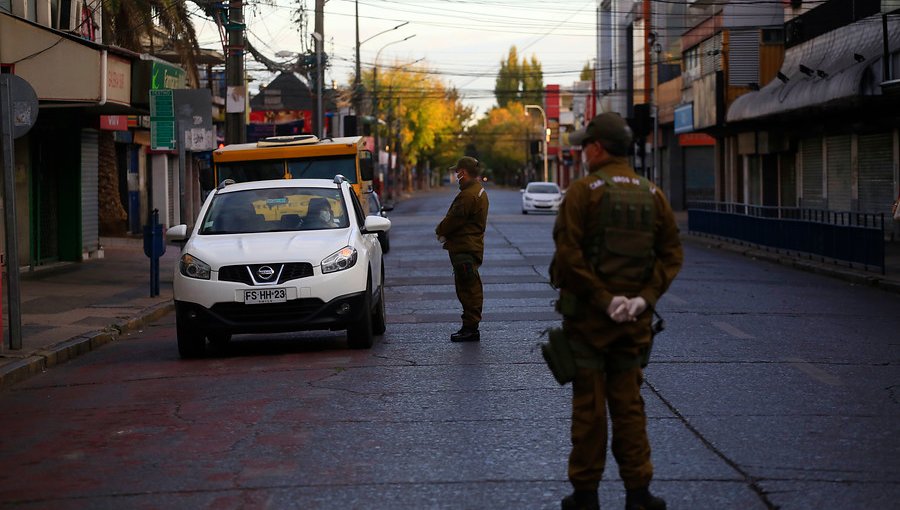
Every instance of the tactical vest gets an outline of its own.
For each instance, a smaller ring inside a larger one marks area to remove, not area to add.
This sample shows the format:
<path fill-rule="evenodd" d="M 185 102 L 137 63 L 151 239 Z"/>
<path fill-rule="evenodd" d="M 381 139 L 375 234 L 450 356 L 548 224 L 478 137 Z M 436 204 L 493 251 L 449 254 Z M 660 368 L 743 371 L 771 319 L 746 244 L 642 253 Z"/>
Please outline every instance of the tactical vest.
<path fill-rule="evenodd" d="M 592 216 L 597 219 L 595 226 L 586 234 L 583 249 L 595 273 L 605 282 L 615 288 L 628 288 L 641 286 L 651 277 L 655 262 L 654 239 L 654 227 L 656 215 L 656 206 L 653 187 L 648 180 L 642 177 L 610 176 L 600 170 L 592 175 L 598 179 L 591 186 L 602 186 L 604 191 L 598 205 L 599 210 L 592 211 Z"/>

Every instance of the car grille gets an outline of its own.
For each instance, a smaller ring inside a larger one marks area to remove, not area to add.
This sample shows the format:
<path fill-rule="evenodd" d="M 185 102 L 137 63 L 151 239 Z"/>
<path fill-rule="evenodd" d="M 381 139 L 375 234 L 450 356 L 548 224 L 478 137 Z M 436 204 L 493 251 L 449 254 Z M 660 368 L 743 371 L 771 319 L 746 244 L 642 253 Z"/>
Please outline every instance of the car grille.
<path fill-rule="evenodd" d="M 229 281 L 243 283 L 247 285 L 260 285 L 265 284 L 280 283 L 313 275 L 313 267 L 311 263 L 264 264 L 224 266 L 220 268 L 218 277 L 219 281 Z M 256 275 L 259 268 L 265 266 L 271 267 L 276 275 L 280 274 L 277 282 L 261 280 L 258 276 L 255 282 L 252 275 Z"/>
<path fill-rule="evenodd" d="M 308 316 L 320 309 L 325 304 L 320 298 L 303 298 L 280 303 L 256 305 L 248 305 L 240 302 L 226 303 L 218 303 L 212 306 L 212 311 L 231 321 L 238 323 L 264 323 L 295 322 Z"/>

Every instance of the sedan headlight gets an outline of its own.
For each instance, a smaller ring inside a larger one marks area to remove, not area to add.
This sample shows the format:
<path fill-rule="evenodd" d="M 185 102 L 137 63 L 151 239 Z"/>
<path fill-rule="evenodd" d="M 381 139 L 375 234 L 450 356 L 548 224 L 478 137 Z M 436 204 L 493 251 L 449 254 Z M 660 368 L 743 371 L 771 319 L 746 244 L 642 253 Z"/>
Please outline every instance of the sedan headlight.
<path fill-rule="evenodd" d="M 358 257 L 357 249 L 347 246 L 325 258 L 321 263 L 321 269 L 323 274 L 328 273 L 345 270 L 354 266 Z"/>
<path fill-rule="evenodd" d="M 183 276 L 190 278 L 208 280 L 210 279 L 211 269 L 209 265 L 201 260 L 189 254 L 184 254 L 180 260 L 180 271 Z"/>

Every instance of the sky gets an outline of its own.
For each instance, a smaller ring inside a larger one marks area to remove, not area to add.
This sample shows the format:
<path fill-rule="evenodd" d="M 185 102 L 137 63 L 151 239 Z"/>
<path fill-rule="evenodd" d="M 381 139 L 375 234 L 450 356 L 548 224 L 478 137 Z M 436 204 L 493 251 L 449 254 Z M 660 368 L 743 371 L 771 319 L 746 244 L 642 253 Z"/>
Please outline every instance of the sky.
<path fill-rule="evenodd" d="M 377 54 L 379 66 L 401 65 L 418 61 L 415 66 L 425 66 L 446 85 L 457 88 L 479 116 L 496 104 L 493 89 L 500 62 L 505 59 L 511 46 L 516 45 L 520 58 L 535 55 L 542 65 L 545 84 L 569 85 L 577 80 L 584 65 L 595 58 L 595 0 L 569 0 L 565 1 L 527 0 L 327 0 L 324 11 L 325 50 L 331 57 L 331 66 L 326 72 L 326 83 L 334 82 L 339 87 L 350 83 L 355 66 L 355 4 L 359 10 L 360 63 L 364 71 L 373 68 Z M 292 18 L 298 4 L 305 5 L 309 19 L 308 32 L 313 32 L 314 0 L 267 0 L 268 4 L 257 0 L 244 0 L 248 39 L 256 48 L 274 60 L 285 60 L 274 56 L 280 51 L 304 51 L 311 46 L 311 36 L 302 36 Z M 222 45 L 215 25 L 198 14 L 194 18 L 201 47 L 222 50 Z M 259 80 L 250 86 L 252 92 L 275 77 L 270 73 L 253 71 L 250 75 Z M 261 69 L 260 65 L 248 60 L 247 69 Z M 404 22 L 408 23 L 394 30 L 390 29 Z"/>

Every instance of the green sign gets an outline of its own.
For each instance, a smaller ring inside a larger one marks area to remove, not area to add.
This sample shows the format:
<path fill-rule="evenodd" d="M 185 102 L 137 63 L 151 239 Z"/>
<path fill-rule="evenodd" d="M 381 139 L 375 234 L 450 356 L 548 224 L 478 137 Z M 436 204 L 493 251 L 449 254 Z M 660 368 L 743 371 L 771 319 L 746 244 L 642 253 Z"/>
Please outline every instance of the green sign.
<path fill-rule="evenodd" d="M 150 90 L 151 134 L 151 150 L 176 150 L 176 123 L 173 90 Z"/>
<path fill-rule="evenodd" d="M 186 88 L 186 75 L 185 71 L 178 67 L 161 63 L 153 60 L 151 70 L 151 90 L 172 89 L 181 89 Z"/>

